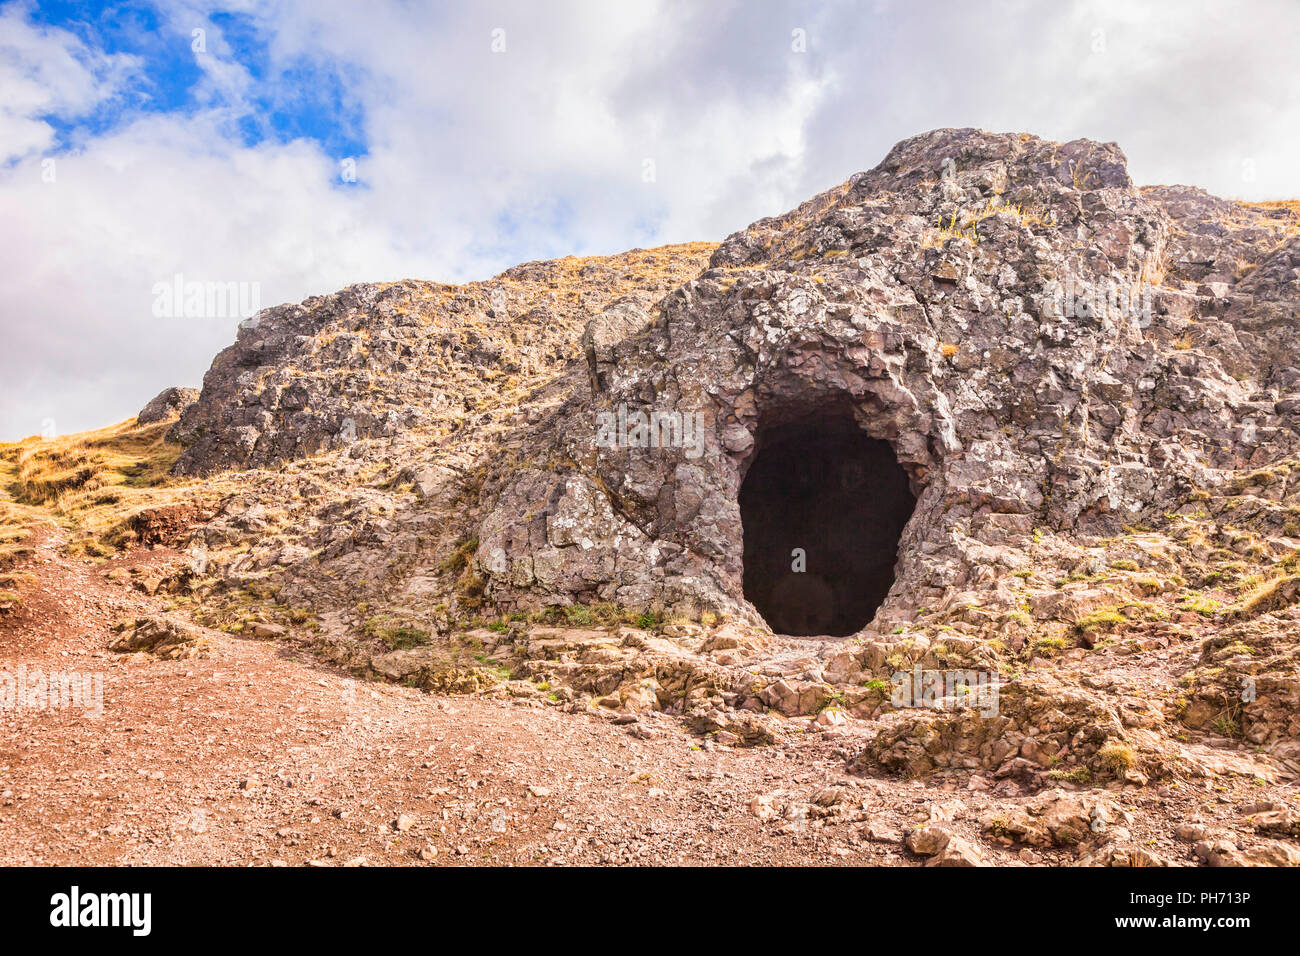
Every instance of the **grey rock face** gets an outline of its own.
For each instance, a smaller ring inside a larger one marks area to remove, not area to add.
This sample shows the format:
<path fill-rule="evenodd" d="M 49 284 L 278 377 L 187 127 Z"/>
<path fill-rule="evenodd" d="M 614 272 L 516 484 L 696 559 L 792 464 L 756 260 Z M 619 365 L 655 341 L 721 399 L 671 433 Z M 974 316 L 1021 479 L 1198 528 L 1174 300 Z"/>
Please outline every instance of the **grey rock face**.
<path fill-rule="evenodd" d="M 182 387 L 170 387 L 161 392 L 141 409 L 137 416 L 137 422 L 142 425 L 157 422 L 182 412 L 196 401 L 199 395 L 199 389 Z"/>
<path fill-rule="evenodd" d="M 720 245 L 706 271 L 664 299 L 648 328 L 612 344 L 626 324 L 603 318 L 588 331 L 589 392 L 578 381 L 561 413 L 532 432 L 533 460 L 489 480 L 475 564 L 487 580 L 487 597 L 505 607 L 598 600 L 688 613 L 712 606 L 753 618 L 744 598 L 739 490 L 766 430 L 834 409 L 892 447 L 918 501 L 901 539 L 894 585 L 876 626 L 886 626 L 894 614 L 947 600 L 1022 565 L 1028 530 L 1112 534 L 1218 480 L 1224 471 L 1274 462 L 1297 449 L 1295 350 L 1295 237 L 1283 242 L 1289 220 L 1184 189 L 1138 190 L 1116 145 L 939 129 L 899 143 L 878 167 L 778 218 L 761 220 Z M 641 412 L 658 418 L 670 441 L 610 439 L 601 426 Z M 693 420 L 703 429 L 696 443 L 670 439 Z M 1249 255 L 1260 259 L 1252 270 L 1228 272 L 1226 262 Z M 1240 228 L 1213 228 L 1214 217 L 1238 216 Z"/>
<path fill-rule="evenodd" d="M 604 388 L 603 372 L 607 371 L 613 355 L 613 347 L 619 342 L 645 328 L 649 321 L 644 311 L 631 302 L 621 302 L 615 304 L 587 323 L 583 333 L 582 346 L 591 373 L 593 391 Z"/>
<path fill-rule="evenodd" d="M 1247 206 L 1184 187 L 1135 187 L 1117 145 L 965 130 L 937 130 L 900 142 L 878 166 L 780 216 L 758 221 L 714 248 L 697 245 L 598 259 L 525 264 L 489 282 L 456 288 L 416 282 L 366 286 L 261 313 L 215 361 L 200 397 L 171 432 L 187 445 L 178 472 L 265 466 L 351 445 L 327 465 L 345 476 L 386 471 L 387 478 L 322 511 L 299 543 L 318 557 L 287 565 L 287 599 L 388 598 L 444 608 L 447 615 L 602 602 L 690 617 L 713 609 L 754 625 L 762 622 L 746 595 L 741 486 L 774 435 L 829 416 L 888 446 L 916 502 L 897 544 L 892 586 L 868 629 L 882 640 L 925 610 L 981 629 L 1040 608 L 1064 625 L 1114 599 L 1036 589 L 1030 601 L 1013 585 L 1035 566 L 1100 560 L 1082 547 L 1149 524 L 1297 453 L 1300 392 L 1297 249 L 1300 215 L 1286 204 Z M 1260 479 L 1277 504 L 1252 504 L 1264 535 L 1287 536 L 1284 474 Z"/>
<path fill-rule="evenodd" d="M 572 259 L 521 264 L 488 281 L 461 286 L 416 281 L 352 286 L 335 294 L 265 310 L 241 324 L 235 344 L 218 354 L 205 378 L 202 393 L 168 435 L 187 448 L 175 465 L 176 474 L 201 475 L 222 469 L 264 467 L 344 448 L 362 440 L 393 437 L 413 431 L 441 434 L 457 431 L 505 390 L 552 373 L 577 354 L 578 335 L 589 318 L 617 299 L 616 309 L 643 310 L 697 270 L 712 246 L 689 244 L 598 259 Z"/>

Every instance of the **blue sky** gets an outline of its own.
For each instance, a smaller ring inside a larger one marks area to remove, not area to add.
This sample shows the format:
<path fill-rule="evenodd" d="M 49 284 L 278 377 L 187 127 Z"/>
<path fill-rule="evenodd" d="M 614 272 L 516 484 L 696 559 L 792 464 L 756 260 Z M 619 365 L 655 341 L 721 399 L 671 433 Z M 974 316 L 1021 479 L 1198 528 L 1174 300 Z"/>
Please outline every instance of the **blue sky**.
<path fill-rule="evenodd" d="M 85 113 L 39 115 L 55 129 L 54 151 L 69 149 L 141 113 L 183 113 L 212 108 L 202 95 L 203 70 L 193 48 L 198 39 L 193 30 L 204 30 L 203 46 L 208 40 L 207 32 L 215 27 L 213 54 L 237 62 L 247 70 L 250 86 L 245 103 L 238 104 L 237 135 L 245 146 L 307 138 L 333 156 L 364 156 L 364 104 L 348 92 L 355 69 L 346 63 L 303 56 L 284 62 L 273 62 L 269 48 L 270 37 L 249 11 L 213 11 L 185 37 L 184 28 L 164 17 L 158 4 L 138 0 L 126 3 L 44 2 L 27 8 L 31 25 L 67 32 L 95 51 L 134 58 L 138 66 L 115 92 Z"/>
<path fill-rule="evenodd" d="M 485 278 L 520 261 L 724 236 L 755 219 L 780 212 L 874 164 L 901 138 L 939 126 L 969 126 L 1119 142 L 1139 183 L 1184 182 L 1243 199 L 1300 196 L 1300 76 L 1291 46 L 1300 31 L 1300 5 L 1282 0 L 1236 4 L 1111 0 L 948 2 L 750 0 L 625 0 L 464 0 L 432 4 L 408 0 L 131 0 L 117 4 L 0 0 L 0 314 L 7 348 L 0 355 L 0 441 L 44 431 L 70 432 L 125 419 L 166 385 L 199 384 L 214 355 L 234 339 L 234 319 L 161 319 L 152 313 L 153 287 L 179 273 L 191 280 L 258 283 L 265 306 L 326 293 L 355 282 L 414 277 L 453 282 Z"/>

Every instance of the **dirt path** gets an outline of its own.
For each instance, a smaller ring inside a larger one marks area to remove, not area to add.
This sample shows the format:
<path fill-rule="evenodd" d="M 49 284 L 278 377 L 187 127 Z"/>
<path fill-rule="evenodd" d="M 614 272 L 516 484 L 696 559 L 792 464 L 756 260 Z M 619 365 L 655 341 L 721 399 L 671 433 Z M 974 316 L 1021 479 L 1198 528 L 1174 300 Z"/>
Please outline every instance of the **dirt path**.
<path fill-rule="evenodd" d="M 476 698 L 438 699 L 407 688 L 362 682 L 294 656 L 285 646 L 212 632 L 214 651 L 208 660 L 167 661 L 106 651 L 114 620 L 155 610 L 149 598 L 105 577 L 113 567 L 166 559 L 167 552 L 143 552 L 103 567 L 61 557 L 57 535 L 46 533 L 29 568 L 39 576 L 23 607 L 0 623 L 0 668 L 103 674 L 103 716 L 93 717 L 77 709 L 0 711 L 0 864 L 73 864 L 422 863 L 420 852 L 435 862 L 791 862 L 807 859 L 836 860 L 874 850 L 790 839 L 774 846 L 741 802 L 745 794 L 792 780 L 789 762 L 778 750 L 707 752 L 669 720 L 642 722 L 634 737 L 625 726 L 519 702 Z M 829 778 L 843 762 L 819 739 L 800 756 L 798 776 Z"/>
<path fill-rule="evenodd" d="M 980 839 L 979 814 L 1023 796 L 1010 790 L 955 793 L 952 783 L 848 777 L 843 768 L 871 730 L 865 726 L 800 733 L 776 746 L 731 750 L 688 735 L 674 719 L 651 714 L 630 725 L 527 701 L 475 697 L 439 698 L 399 686 L 361 682 L 297 655 L 293 646 L 212 632 L 213 652 L 207 659 L 168 661 L 107 651 L 113 622 L 125 616 L 159 611 L 154 600 L 107 575 L 115 568 L 166 561 L 172 552 L 140 550 L 105 565 L 66 558 L 55 531 L 42 531 L 28 569 L 38 576 L 20 608 L 0 618 L 0 672 L 103 674 L 103 716 L 73 708 L 0 710 L 0 864 L 260 864 L 281 865 L 663 863 L 918 865 L 899 840 L 915 826 L 938 820 L 978 845 L 988 863 L 1069 863 L 1075 854 L 1064 849 L 1029 852 Z M 1171 831 L 1196 808 L 1197 798 L 1170 792 L 1134 797 L 1132 831 L 1162 853 L 1188 855 Z M 1240 799 L 1233 785 L 1202 796 L 1230 815 Z M 753 801 L 766 797 L 778 812 L 768 813 Z"/>

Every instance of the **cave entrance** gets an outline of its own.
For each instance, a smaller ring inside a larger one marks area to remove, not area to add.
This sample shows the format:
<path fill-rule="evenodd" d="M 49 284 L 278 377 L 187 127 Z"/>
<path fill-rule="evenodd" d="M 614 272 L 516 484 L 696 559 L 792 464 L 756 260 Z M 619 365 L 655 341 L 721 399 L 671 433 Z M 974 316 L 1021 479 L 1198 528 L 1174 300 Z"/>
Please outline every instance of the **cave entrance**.
<path fill-rule="evenodd" d="M 740 489 L 739 500 L 743 529 L 743 592 L 774 632 L 792 635 L 849 635 L 863 628 L 873 617 L 893 583 L 900 536 L 916 505 L 907 475 L 887 441 L 870 438 L 847 412 L 821 414 L 758 430 L 756 452 Z"/>

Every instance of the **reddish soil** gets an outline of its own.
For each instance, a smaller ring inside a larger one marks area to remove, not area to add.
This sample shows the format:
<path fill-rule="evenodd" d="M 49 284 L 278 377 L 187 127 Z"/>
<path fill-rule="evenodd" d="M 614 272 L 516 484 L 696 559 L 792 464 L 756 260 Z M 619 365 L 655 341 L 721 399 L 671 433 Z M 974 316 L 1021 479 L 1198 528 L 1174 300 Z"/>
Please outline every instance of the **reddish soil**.
<path fill-rule="evenodd" d="M 110 571 L 174 560 L 176 551 L 139 549 L 106 564 L 67 558 L 59 532 L 41 530 L 28 569 L 38 581 L 23 588 L 24 604 L 0 617 L 0 669 L 103 673 L 103 716 L 76 709 L 0 709 L 0 864 L 157 864 L 286 865 L 648 863 L 918 865 L 899 840 L 915 826 L 938 819 L 971 841 L 991 864 L 1070 863 L 1068 850 L 1022 851 L 982 839 L 978 814 L 1021 794 L 956 792 L 953 783 L 847 777 L 844 760 L 859 751 L 868 727 L 797 734 L 775 746 L 730 750 L 688 735 L 673 718 L 650 714 L 630 726 L 529 701 L 478 697 L 437 698 L 406 687 L 362 682 L 302 655 L 294 645 L 211 632 L 210 658 L 172 661 L 108 651 L 114 622 L 124 617 L 160 611 L 160 605 Z M 1234 803 L 1252 798 L 1251 787 L 1234 783 L 1200 795 L 1146 792 L 1131 799 L 1134 836 L 1163 854 L 1188 859 L 1188 846 L 1174 842 L 1172 830 L 1204 803 L 1220 805 L 1214 816 L 1234 817 Z M 759 820 L 749 801 L 766 794 L 781 804 L 812 800 L 829 786 L 847 793 L 852 817 Z"/>

